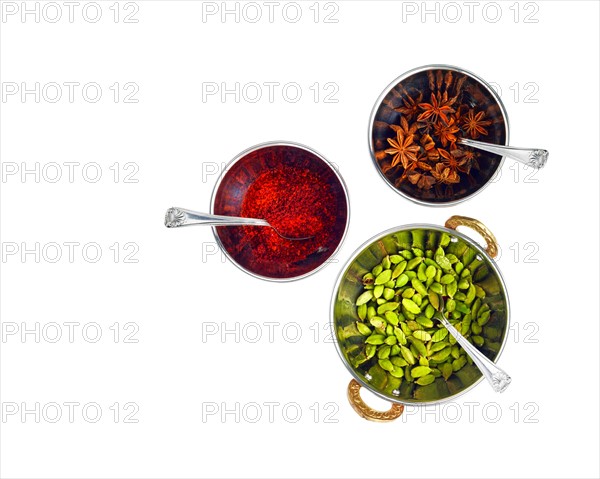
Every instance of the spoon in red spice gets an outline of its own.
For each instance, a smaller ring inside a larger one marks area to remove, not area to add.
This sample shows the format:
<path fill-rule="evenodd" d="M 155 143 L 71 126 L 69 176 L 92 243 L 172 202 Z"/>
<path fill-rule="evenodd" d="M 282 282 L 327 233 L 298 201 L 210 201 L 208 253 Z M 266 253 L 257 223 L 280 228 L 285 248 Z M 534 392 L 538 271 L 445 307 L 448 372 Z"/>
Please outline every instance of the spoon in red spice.
<path fill-rule="evenodd" d="M 283 239 L 296 241 L 301 240 L 307 240 L 313 238 L 313 236 L 305 237 L 291 237 L 284 235 L 276 228 L 267 221 L 263 219 L 229 216 L 207 214 L 207 213 L 196 212 L 182 208 L 172 207 L 167 210 L 165 217 L 165 226 L 171 228 L 192 225 L 225 226 L 266 226 L 270 227 Z"/>

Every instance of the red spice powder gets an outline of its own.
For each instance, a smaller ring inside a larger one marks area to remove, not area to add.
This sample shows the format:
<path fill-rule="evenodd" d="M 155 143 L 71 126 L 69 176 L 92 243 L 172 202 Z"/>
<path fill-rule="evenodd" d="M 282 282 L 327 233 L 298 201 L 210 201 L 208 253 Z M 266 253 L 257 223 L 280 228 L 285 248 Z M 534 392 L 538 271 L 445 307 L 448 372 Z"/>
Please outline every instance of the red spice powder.
<path fill-rule="evenodd" d="M 337 213 L 337 197 L 332 187 L 319 175 L 307 168 L 282 165 L 262 172 L 248 188 L 242 206 L 240 216 L 265 219 L 283 235 L 291 238 L 312 237 L 304 240 L 289 240 L 281 237 L 270 227 L 244 227 L 244 239 L 248 241 L 259 256 L 260 260 L 269 263 L 274 261 L 286 263 L 300 262 L 306 259 L 309 255 L 322 252 L 323 247 L 331 243 Z"/>
<path fill-rule="evenodd" d="M 348 224 L 348 203 L 343 183 L 331 166 L 316 154 L 298 146 L 283 144 L 274 144 L 255 149 L 237 160 L 227 169 L 214 196 L 213 210 L 215 214 L 265 219 L 285 237 L 310 239 L 294 240 L 282 238 L 273 228 L 258 226 L 217 227 L 216 232 L 223 248 L 235 263 L 249 272 L 263 277 L 277 279 L 297 278 L 307 274 L 324 264 L 334 253 L 341 243 Z"/>

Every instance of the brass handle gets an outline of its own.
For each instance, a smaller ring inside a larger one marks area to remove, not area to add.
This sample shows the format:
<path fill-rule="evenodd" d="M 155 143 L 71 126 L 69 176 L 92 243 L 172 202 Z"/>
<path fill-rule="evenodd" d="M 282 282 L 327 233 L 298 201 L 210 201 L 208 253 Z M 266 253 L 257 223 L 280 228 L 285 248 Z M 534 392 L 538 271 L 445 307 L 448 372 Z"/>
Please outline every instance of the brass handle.
<path fill-rule="evenodd" d="M 477 220 L 472 218 L 461 216 L 452 216 L 446 221 L 445 226 L 456 230 L 458 226 L 465 226 L 474 230 L 482 236 L 486 243 L 486 251 L 490 257 L 495 258 L 498 254 L 498 244 L 494 235 L 484 224 Z"/>
<path fill-rule="evenodd" d="M 360 395 L 360 391 L 361 385 L 354 378 L 349 382 L 347 393 L 350 404 L 357 413 L 362 417 L 370 421 L 381 422 L 391 421 L 396 419 L 401 416 L 404 410 L 404 405 L 394 403 L 389 411 L 378 411 L 371 408 L 363 401 Z"/>

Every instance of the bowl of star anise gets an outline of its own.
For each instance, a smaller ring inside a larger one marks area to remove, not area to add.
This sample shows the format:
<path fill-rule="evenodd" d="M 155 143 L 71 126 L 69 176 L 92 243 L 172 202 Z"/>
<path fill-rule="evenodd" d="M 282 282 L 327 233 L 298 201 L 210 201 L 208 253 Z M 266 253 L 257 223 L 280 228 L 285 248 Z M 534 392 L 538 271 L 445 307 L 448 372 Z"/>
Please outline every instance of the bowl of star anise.
<path fill-rule="evenodd" d="M 461 142 L 468 140 L 474 140 L 502 146 L 508 145 L 508 121 L 506 111 L 497 93 L 483 80 L 474 74 L 460 68 L 444 65 L 430 65 L 408 71 L 390 84 L 378 99 L 372 112 L 369 131 L 369 144 L 372 158 L 379 173 L 395 191 L 417 203 L 434 206 L 448 206 L 465 200 L 476 194 L 488 185 L 504 161 L 503 156 L 467 146 Z"/>

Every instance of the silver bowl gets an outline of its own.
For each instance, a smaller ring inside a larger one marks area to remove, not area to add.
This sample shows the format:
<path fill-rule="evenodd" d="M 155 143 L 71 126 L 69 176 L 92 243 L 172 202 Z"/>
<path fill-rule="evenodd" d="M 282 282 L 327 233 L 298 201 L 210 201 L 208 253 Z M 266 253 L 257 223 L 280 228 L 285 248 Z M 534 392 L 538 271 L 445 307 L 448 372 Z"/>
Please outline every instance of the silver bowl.
<path fill-rule="evenodd" d="M 457 75 L 466 75 L 468 79 L 467 85 L 474 90 L 473 102 L 484 99 L 489 102 L 488 109 L 494 113 L 495 131 L 492 139 L 493 143 L 507 146 L 509 142 L 509 125 L 507 113 L 500 97 L 486 81 L 469 71 L 458 67 L 441 64 L 434 64 L 415 68 L 403 74 L 390 83 L 377 99 L 370 116 L 368 136 L 368 141 L 371 158 L 376 169 L 389 187 L 399 194 L 416 203 L 428 206 L 450 206 L 463 202 L 479 193 L 488 186 L 504 163 L 505 157 L 489 153 L 481 153 L 482 164 L 491 167 L 476 179 L 478 184 L 464 186 L 465 190 L 455 199 L 444 200 L 436 197 L 419 197 L 420 192 L 409 184 L 399 188 L 394 183 L 383 171 L 376 157 L 377 143 L 381 143 L 381 138 L 374 138 L 376 130 L 375 126 L 381 122 L 398 124 L 401 114 L 390 108 L 395 105 L 401 106 L 402 88 L 421 89 L 411 84 L 420 86 L 425 81 L 424 74 L 429 71 L 448 70 Z M 429 98 L 423 98 L 422 102 L 429 102 Z"/>
<path fill-rule="evenodd" d="M 382 261 L 383 256 L 396 253 L 398 238 L 402 238 L 412 231 L 424 231 L 432 243 L 442 233 L 447 233 L 458 248 L 462 243 L 475 251 L 478 265 L 487 267 L 487 275 L 483 277 L 485 287 L 490 293 L 489 301 L 493 301 L 494 309 L 489 325 L 493 325 L 500 334 L 480 349 L 490 360 L 497 361 L 506 344 L 510 322 L 510 309 L 506 286 L 499 269 L 493 259 L 497 254 L 497 243 L 492 233 L 479 221 L 464 217 L 453 216 L 446 223 L 445 227 L 427 224 L 416 224 L 396 227 L 385 231 L 371 238 L 356 250 L 340 273 L 334 286 L 330 312 L 331 326 L 335 336 L 335 346 L 341 359 L 353 378 L 348 387 L 348 396 L 351 404 L 358 414 L 367 419 L 378 421 L 395 419 L 402 413 L 405 404 L 421 406 L 441 403 L 455 399 L 475 387 L 484 378 L 473 364 L 468 373 L 453 383 L 444 384 L 444 379 L 440 377 L 431 385 L 423 387 L 413 385 L 410 398 L 402 393 L 402 387 L 395 393 L 373 385 L 372 380 L 364 370 L 351 364 L 348 345 L 364 345 L 364 339 L 350 332 L 353 324 L 358 318 L 355 302 L 357 297 L 363 290 L 362 276 Z M 392 403 L 392 409 L 383 412 L 374 410 L 365 404 L 359 394 L 360 387 L 365 387 L 378 396 Z M 486 250 L 467 236 L 455 230 L 459 226 L 469 226 L 483 236 L 487 243 Z M 424 391 L 420 397 L 417 391 Z"/>
<path fill-rule="evenodd" d="M 314 167 L 326 174 L 330 180 L 334 182 L 340 197 L 345 205 L 338 206 L 341 212 L 339 221 L 335 224 L 336 238 L 336 244 L 317 254 L 311 264 L 302 265 L 298 268 L 298 274 L 284 277 L 264 274 L 253 269 L 233 253 L 230 236 L 238 227 L 226 227 L 213 226 L 213 232 L 217 243 L 226 256 L 234 265 L 251 276 L 268 281 L 283 282 L 297 280 L 310 276 L 324 267 L 337 252 L 343 243 L 348 229 L 350 216 L 349 199 L 346 185 L 340 174 L 325 157 L 307 146 L 297 143 L 285 141 L 273 141 L 259 144 L 245 150 L 232 159 L 225 167 L 215 184 L 211 200 L 210 214 L 224 214 L 239 216 L 235 210 L 226 210 L 236 202 L 240 202 L 240 198 L 251 183 L 253 174 L 267 167 L 256 153 L 260 150 L 280 147 L 307 152 Z M 233 188 L 235 194 L 230 197 L 224 191 Z M 276 155 L 270 161 L 280 161 Z M 232 179 L 234 175 L 239 175 L 239 179 Z"/>

